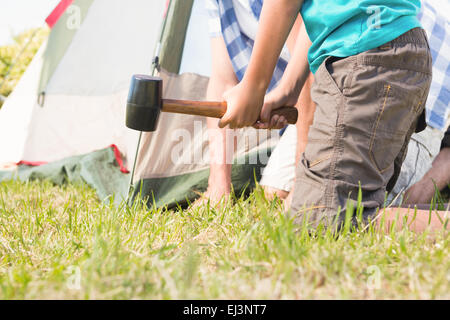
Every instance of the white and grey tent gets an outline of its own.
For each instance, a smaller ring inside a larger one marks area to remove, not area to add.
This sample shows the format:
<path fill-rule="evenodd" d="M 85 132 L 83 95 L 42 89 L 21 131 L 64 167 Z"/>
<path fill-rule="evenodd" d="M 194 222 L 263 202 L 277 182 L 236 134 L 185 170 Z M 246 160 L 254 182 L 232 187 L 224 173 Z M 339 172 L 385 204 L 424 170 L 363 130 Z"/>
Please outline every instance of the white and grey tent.
<path fill-rule="evenodd" d="M 73 0 L 52 29 L 47 43 L 41 48 L 17 86 L 0 111 L 0 164 L 26 164 L 0 174 L 0 180 L 15 178 L 26 179 L 67 175 L 54 180 L 58 182 L 69 180 L 74 171 L 97 189 L 102 198 L 114 194 L 118 197 L 125 197 L 131 169 L 133 165 L 140 133 L 125 127 L 125 108 L 131 75 L 152 73 L 155 54 L 159 57 L 157 74 L 164 79 L 164 96 L 168 98 L 204 100 L 210 71 L 210 56 L 207 13 L 202 0 Z M 174 203 L 193 198 L 206 187 L 208 174 L 208 141 L 204 118 L 163 113 L 160 118 L 158 132 L 142 134 L 134 179 L 137 192 L 152 196 L 159 205 Z M 267 159 L 267 151 L 278 141 L 278 135 L 246 128 L 246 139 L 239 139 L 236 155 L 237 162 L 233 169 L 233 183 L 237 191 L 252 183 Z M 106 157 L 98 151 L 107 150 L 114 156 Z M 108 160 L 107 166 L 92 164 Z M 114 166 L 115 173 L 108 171 Z"/>

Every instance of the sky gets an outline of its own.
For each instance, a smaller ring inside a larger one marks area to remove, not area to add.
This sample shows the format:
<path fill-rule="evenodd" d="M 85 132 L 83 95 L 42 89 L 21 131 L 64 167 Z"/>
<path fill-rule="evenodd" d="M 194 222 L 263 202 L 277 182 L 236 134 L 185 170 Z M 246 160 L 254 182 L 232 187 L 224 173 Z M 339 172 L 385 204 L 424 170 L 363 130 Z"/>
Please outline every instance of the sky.
<path fill-rule="evenodd" d="M 12 39 L 11 35 L 15 35 L 27 29 L 42 26 L 45 24 L 45 19 L 56 6 L 59 2 L 59 0 L 0 0 L 0 46 L 10 43 Z"/>

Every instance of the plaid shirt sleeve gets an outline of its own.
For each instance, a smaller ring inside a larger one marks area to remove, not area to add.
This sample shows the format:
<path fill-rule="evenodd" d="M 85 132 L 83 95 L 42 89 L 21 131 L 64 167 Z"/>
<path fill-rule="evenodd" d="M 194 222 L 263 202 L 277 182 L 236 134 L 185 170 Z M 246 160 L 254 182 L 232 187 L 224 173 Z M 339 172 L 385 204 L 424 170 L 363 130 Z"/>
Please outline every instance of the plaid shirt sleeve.
<path fill-rule="evenodd" d="M 233 0 L 205 0 L 210 19 L 209 23 L 210 27 L 210 37 L 217 37 L 222 36 L 226 45 L 235 73 L 239 81 L 241 81 L 245 73 L 248 66 L 253 48 L 254 41 L 246 36 L 241 30 L 235 13 Z M 288 62 L 280 57 L 275 68 L 271 82 L 269 86 L 269 91 L 276 87 L 282 77 Z M 259 19 L 260 11 L 262 7 L 262 0 L 250 0 L 249 3 L 255 17 Z"/>
<path fill-rule="evenodd" d="M 450 115 L 450 23 L 444 14 L 447 14 L 445 1 L 438 1 L 422 0 L 422 9 L 419 18 L 428 35 L 433 61 L 433 80 L 428 99 L 426 108 L 427 114 L 427 121 L 428 125 L 444 132 L 447 127 Z"/>

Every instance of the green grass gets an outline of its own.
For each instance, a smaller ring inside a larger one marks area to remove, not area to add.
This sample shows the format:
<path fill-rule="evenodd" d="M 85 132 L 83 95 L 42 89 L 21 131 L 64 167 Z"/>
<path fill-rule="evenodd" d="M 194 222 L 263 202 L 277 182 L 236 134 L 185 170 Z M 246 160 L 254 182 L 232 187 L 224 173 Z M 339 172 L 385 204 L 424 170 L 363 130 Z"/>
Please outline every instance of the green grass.
<path fill-rule="evenodd" d="M 392 299 L 450 299 L 450 255 L 449 236 L 442 235 L 432 238 L 426 235 L 416 235 L 406 230 L 386 235 L 372 231 L 342 233 L 337 237 L 328 232 L 313 235 L 303 231 L 298 234 L 291 220 L 283 215 L 278 201 L 267 202 L 259 189 L 245 199 L 241 199 L 219 210 L 206 206 L 190 211 L 169 211 L 146 209 L 138 203 L 131 208 L 103 204 L 98 201 L 93 190 L 83 185 L 58 187 L 44 182 L 8 182 L 0 184 L 0 299 Z"/>

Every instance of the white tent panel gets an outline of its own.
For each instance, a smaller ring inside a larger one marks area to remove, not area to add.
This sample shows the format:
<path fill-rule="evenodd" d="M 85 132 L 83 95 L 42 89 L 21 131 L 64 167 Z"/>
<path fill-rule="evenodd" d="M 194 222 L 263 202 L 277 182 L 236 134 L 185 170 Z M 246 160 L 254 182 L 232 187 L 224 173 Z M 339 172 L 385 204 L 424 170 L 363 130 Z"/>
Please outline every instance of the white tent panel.
<path fill-rule="evenodd" d="M 208 13 L 205 6 L 205 0 L 194 0 L 191 16 L 188 26 L 185 44 L 180 69 L 180 74 L 185 73 L 197 73 L 197 74 L 209 77 L 211 73 L 211 53 L 209 37 Z"/>
<path fill-rule="evenodd" d="M 53 75 L 47 87 L 44 108 L 36 104 L 42 59 L 43 47 L 41 51 L 2 110 L 0 118 L 6 124 L 0 126 L 1 137 L 9 137 L 0 141 L 1 152 L 0 163 L 15 162 L 22 160 L 50 162 L 104 148 L 115 143 L 128 159 L 132 157 L 135 150 L 136 132 L 125 128 L 125 110 L 127 93 L 132 73 L 150 73 L 154 49 L 159 37 L 159 26 L 162 22 L 166 0 L 129 0 L 96 0 L 90 8 L 87 16 Z"/>
<path fill-rule="evenodd" d="M 0 113 L 0 163 L 15 162 L 22 160 L 51 162 L 67 157 L 81 154 L 104 148 L 115 143 L 124 154 L 127 165 L 130 169 L 136 146 L 138 133 L 125 127 L 125 114 L 126 100 L 131 75 L 135 73 L 149 73 L 155 45 L 157 42 L 165 8 L 166 0 L 96 0 L 90 8 L 84 21 L 53 75 L 47 87 L 44 108 L 36 104 L 42 59 L 43 48 L 39 53 Z M 204 5 L 204 0 L 195 0 L 191 18 L 189 23 L 181 68 L 182 73 L 210 74 L 210 54 L 207 15 Z M 168 117 L 171 127 L 183 126 L 191 116 Z M 176 98 L 186 98 L 192 94 L 189 90 L 178 91 Z"/>
<path fill-rule="evenodd" d="M 101 96 L 115 93 L 128 88 L 132 73 L 150 73 L 155 46 L 159 37 L 159 27 L 162 23 L 166 0 L 95 0 L 90 8 L 81 28 L 75 36 L 64 57 L 55 72 L 46 90 L 47 94 L 57 94 L 83 96 Z"/>
<path fill-rule="evenodd" d="M 33 117 L 33 111 L 36 107 L 37 94 L 41 71 L 43 63 L 43 54 L 45 50 L 45 45 L 40 49 L 17 85 L 15 89 L 8 98 L 0 111 L 0 164 L 15 162 L 22 160 L 25 142 L 29 132 L 29 127 Z"/>
<path fill-rule="evenodd" d="M 28 161 L 42 161 L 49 162 L 59 160 L 66 157 L 82 154 L 105 148 L 109 145 L 116 144 L 120 150 L 126 152 L 129 145 L 133 143 L 133 133 L 125 127 L 125 109 L 127 90 L 123 90 L 118 93 L 106 96 L 79 96 L 51 95 L 46 98 L 46 108 L 36 108 L 30 128 L 30 133 L 27 139 L 23 156 Z"/>

